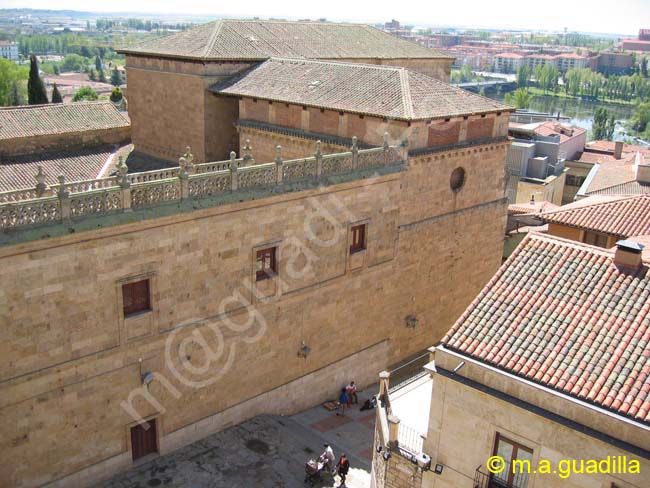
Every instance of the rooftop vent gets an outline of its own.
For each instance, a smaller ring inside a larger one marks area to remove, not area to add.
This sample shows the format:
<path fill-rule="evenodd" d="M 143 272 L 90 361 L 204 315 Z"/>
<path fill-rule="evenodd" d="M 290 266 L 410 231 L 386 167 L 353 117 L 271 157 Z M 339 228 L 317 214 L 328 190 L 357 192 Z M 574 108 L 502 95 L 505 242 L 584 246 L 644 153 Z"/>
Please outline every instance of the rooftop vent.
<path fill-rule="evenodd" d="M 614 258 L 614 263 L 617 267 L 629 270 L 636 271 L 642 266 L 642 252 L 644 248 L 644 245 L 630 240 L 621 240 L 616 243 L 616 247 L 617 247 Z"/>

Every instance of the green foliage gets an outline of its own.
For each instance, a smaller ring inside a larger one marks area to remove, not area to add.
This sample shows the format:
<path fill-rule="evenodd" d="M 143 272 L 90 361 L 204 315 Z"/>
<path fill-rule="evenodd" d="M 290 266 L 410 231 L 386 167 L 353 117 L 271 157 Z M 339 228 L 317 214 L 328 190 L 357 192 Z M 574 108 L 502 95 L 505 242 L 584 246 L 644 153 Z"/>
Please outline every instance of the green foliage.
<path fill-rule="evenodd" d="M 30 58 L 30 66 L 28 82 L 28 102 L 30 105 L 41 104 L 47 104 L 48 100 L 44 84 L 39 75 L 38 64 L 36 56 L 32 55 Z"/>
<path fill-rule="evenodd" d="M 104 83 L 108 82 L 107 81 L 105 74 L 103 70 L 99 70 L 98 73 L 98 81 Z"/>
<path fill-rule="evenodd" d="M 97 81 L 97 78 L 95 73 L 94 70 L 91 69 L 89 73 L 88 72 L 88 77 L 90 81 Z"/>
<path fill-rule="evenodd" d="M 111 92 L 111 93 L 109 100 L 116 103 L 123 99 L 123 95 L 122 91 L 119 87 L 115 87 Z"/>
<path fill-rule="evenodd" d="M 566 72 L 564 78 L 566 95 L 577 96 L 598 100 L 603 99 L 626 101 L 636 100 L 641 102 L 650 101 L 650 81 L 639 74 L 627 76 L 612 76 L 606 77 L 587 68 L 580 69 L 572 69 Z"/>
<path fill-rule="evenodd" d="M 480 81 L 482 78 L 474 73 L 469 65 L 464 65 L 461 69 L 456 71 L 452 71 L 450 79 L 450 83 L 462 83 L 476 81 Z"/>
<path fill-rule="evenodd" d="M 53 64 L 53 71 L 55 75 L 60 75 L 60 70 L 58 64 Z"/>
<path fill-rule="evenodd" d="M 642 103 L 636 107 L 635 111 L 632 117 L 631 122 L 632 128 L 639 133 L 644 133 L 649 132 L 650 126 L 650 103 Z"/>
<path fill-rule="evenodd" d="M 121 84 L 121 76 L 116 66 L 112 71 L 111 77 L 110 81 L 113 86 L 119 87 Z"/>
<path fill-rule="evenodd" d="M 545 91 L 557 91 L 560 74 L 556 66 L 547 62 L 546 64 L 537 66 L 536 73 L 537 85 Z"/>
<path fill-rule="evenodd" d="M 530 68 L 526 65 L 521 65 L 517 72 L 517 86 L 520 88 L 525 88 L 529 86 L 532 73 Z"/>
<path fill-rule="evenodd" d="M 84 57 L 77 54 L 67 54 L 62 62 L 60 67 L 62 71 L 67 72 L 80 72 L 84 71 L 85 67 L 90 64 L 90 59 Z"/>
<path fill-rule="evenodd" d="M 615 119 L 614 114 L 610 115 L 606 108 L 600 107 L 594 111 L 594 118 L 592 127 L 594 139 L 597 140 L 612 140 L 615 127 Z"/>
<path fill-rule="evenodd" d="M 51 98 L 51 103 L 63 103 L 63 100 L 61 95 L 56 84 L 57 83 L 54 83 Z"/>
<path fill-rule="evenodd" d="M 74 102 L 83 101 L 94 101 L 99 99 L 98 94 L 91 87 L 85 86 L 79 89 L 75 94 L 72 101 Z"/>
<path fill-rule="evenodd" d="M 518 109 L 524 109 L 529 107 L 532 97 L 528 90 L 524 88 L 517 88 L 514 92 L 510 93 L 506 93 L 504 100 L 507 105 L 515 106 Z"/>
<path fill-rule="evenodd" d="M 99 72 L 100 70 L 101 72 L 103 68 L 102 66 L 102 62 L 99 56 L 96 56 L 95 59 L 95 69 Z"/>
<path fill-rule="evenodd" d="M 18 65 L 10 60 L 0 58 L 0 106 L 6 106 L 19 105 L 24 103 L 26 93 L 25 89 L 29 71 L 26 67 Z"/>

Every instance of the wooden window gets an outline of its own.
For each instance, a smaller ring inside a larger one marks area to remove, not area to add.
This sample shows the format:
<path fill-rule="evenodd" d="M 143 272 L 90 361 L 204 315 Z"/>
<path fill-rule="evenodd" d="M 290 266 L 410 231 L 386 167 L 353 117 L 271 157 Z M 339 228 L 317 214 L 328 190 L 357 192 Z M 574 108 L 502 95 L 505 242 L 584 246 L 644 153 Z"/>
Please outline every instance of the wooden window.
<path fill-rule="evenodd" d="M 494 448 L 493 455 L 502 457 L 505 462 L 505 469 L 500 473 L 491 475 L 493 484 L 489 486 L 506 486 L 514 488 L 527 488 L 529 475 L 522 463 L 530 463 L 533 455 L 533 450 L 516 442 L 510 440 L 497 433 Z M 513 469 L 513 461 L 523 461 Z"/>
<path fill-rule="evenodd" d="M 598 247 L 607 248 L 608 239 L 607 235 L 597 233 L 588 231 L 585 231 L 583 239 L 583 242 L 588 244 L 593 245 Z"/>
<path fill-rule="evenodd" d="M 350 247 L 350 254 L 362 251 L 366 249 L 366 230 L 367 224 L 356 225 L 351 227 L 352 237 L 352 241 Z"/>
<path fill-rule="evenodd" d="M 151 310 L 150 303 L 149 279 L 145 279 L 136 282 L 128 283 L 122 285 L 123 306 L 123 311 L 125 317 L 142 312 Z"/>
<path fill-rule="evenodd" d="M 256 281 L 260 281 L 266 279 L 271 278 L 277 275 L 277 266 L 276 253 L 277 247 L 271 247 L 256 251 Z"/>

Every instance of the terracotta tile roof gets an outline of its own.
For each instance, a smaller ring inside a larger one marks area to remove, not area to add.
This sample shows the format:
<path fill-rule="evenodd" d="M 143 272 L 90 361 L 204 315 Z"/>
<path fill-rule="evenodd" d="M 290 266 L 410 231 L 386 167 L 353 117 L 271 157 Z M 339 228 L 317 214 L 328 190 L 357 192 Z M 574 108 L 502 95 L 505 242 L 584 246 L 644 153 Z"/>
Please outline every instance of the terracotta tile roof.
<path fill-rule="evenodd" d="M 543 212 L 537 216 L 545 222 L 559 224 L 621 237 L 650 234 L 650 194 L 628 197 L 611 197 L 605 200 L 601 199 L 589 204 L 590 198 L 579 201 L 577 206 L 569 205 L 555 210 Z"/>
<path fill-rule="evenodd" d="M 638 182 L 639 181 L 630 181 L 619 184 L 589 192 L 588 195 L 650 195 L 650 184 Z"/>
<path fill-rule="evenodd" d="M 594 150 L 607 151 L 613 152 L 615 148 L 615 142 L 609 141 L 597 140 L 599 141 L 591 141 L 586 144 L 586 148 Z M 650 147 L 635 145 L 624 143 L 623 148 L 623 153 L 632 152 L 638 152 L 650 154 Z"/>
<path fill-rule="evenodd" d="M 533 201 L 535 202 L 515 203 L 508 206 L 508 215 L 531 214 L 539 214 L 540 212 L 544 212 L 560 208 L 559 206 L 547 201 Z"/>
<path fill-rule="evenodd" d="M 263 60 L 272 57 L 282 57 L 324 59 L 348 59 L 443 58 L 451 57 L 367 25 L 343 23 L 293 21 L 220 19 L 188 30 L 120 49 L 119 53 L 156 55 L 178 58 L 189 58 L 207 60 Z"/>
<path fill-rule="evenodd" d="M 569 126 L 560 124 L 556 122 L 548 121 L 539 124 L 534 130 L 535 133 L 544 136 L 549 136 L 555 134 L 559 134 L 561 143 L 567 141 L 575 137 L 581 136 L 587 132 L 586 129 L 576 126 Z"/>
<path fill-rule="evenodd" d="M 273 58 L 249 70 L 238 77 L 211 88 L 216 93 L 233 96 L 243 96 L 349 112 L 367 114 L 403 120 L 415 120 L 512 110 L 498 102 L 466 91 L 423 74 L 400 68 L 394 67 L 349 63 Z"/>
<path fill-rule="evenodd" d="M 68 182 L 86 180 L 96 178 L 116 151 L 116 147 L 111 144 L 95 148 L 35 154 L 10 158 L 5 158 L 0 161 L 0 191 L 8 191 L 34 187 L 36 183 L 34 176 L 37 172 L 37 167 L 40 165 L 47 176 L 46 183 L 50 185 L 58 183 L 57 176 L 64 173 Z M 105 174 L 111 171 L 107 166 Z M 126 148 L 132 148 L 132 145 L 127 145 Z M 121 149 L 120 154 L 125 150 Z"/>
<path fill-rule="evenodd" d="M 77 102 L 69 104 L 53 104 L 0 108 L 0 140 L 72 132 L 124 127 L 128 127 L 131 122 L 110 102 Z"/>
<path fill-rule="evenodd" d="M 650 425 L 650 274 L 645 266 L 635 274 L 625 273 L 613 264 L 613 251 L 537 233 L 526 235 L 517 248 L 443 339 L 443 344 L 448 348 L 544 386 Z"/>

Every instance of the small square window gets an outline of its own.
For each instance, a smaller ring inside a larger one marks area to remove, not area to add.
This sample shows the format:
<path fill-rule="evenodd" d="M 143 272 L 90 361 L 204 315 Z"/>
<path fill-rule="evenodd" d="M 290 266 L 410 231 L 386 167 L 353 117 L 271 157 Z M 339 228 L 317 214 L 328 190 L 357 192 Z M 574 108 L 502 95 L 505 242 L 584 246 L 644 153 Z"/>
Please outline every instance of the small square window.
<path fill-rule="evenodd" d="M 277 247 L 272 247 L 259 250 L 256 253 L 256 281 L 272 278 L 277 275 L 277 266 L 276 253 Z"/>
<path fill-rule="evenodd" d="M 142 312 L 151 310 L 150 303 L 149 279 L 145 279 L 136 282 L 128 283 L 122 285 L 123 306 L 123 311 L 125 317 Z"/>
<path fill-rule="evenodd" d="M 350 254 L 362 251 L 366 249 L 366 230 L 367 224 L 356 225 L 351 227 L 352 237 L 352 242 L 350 246 Z"/>

